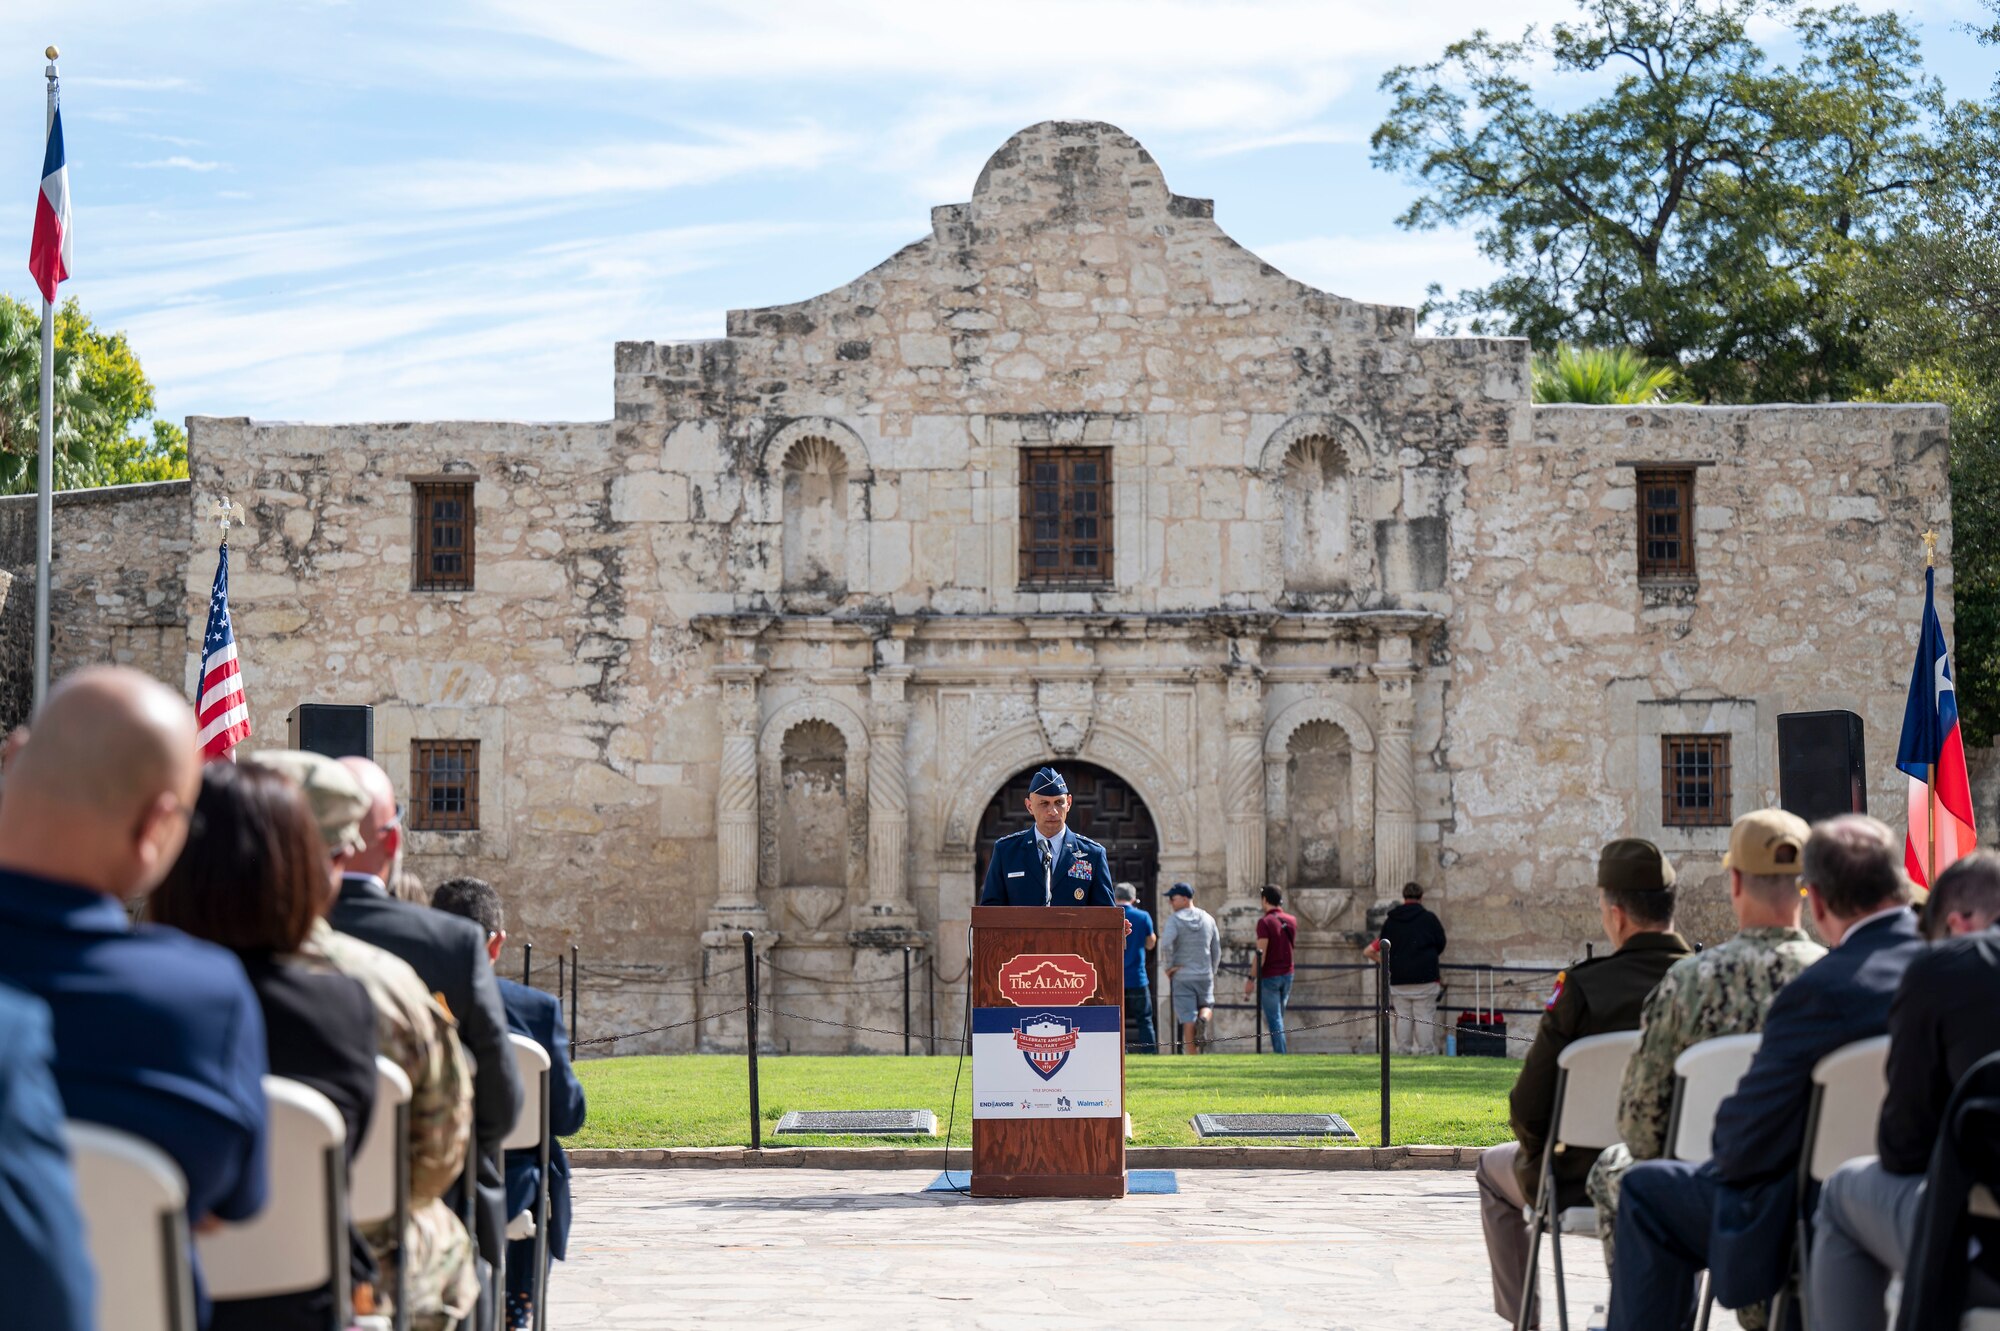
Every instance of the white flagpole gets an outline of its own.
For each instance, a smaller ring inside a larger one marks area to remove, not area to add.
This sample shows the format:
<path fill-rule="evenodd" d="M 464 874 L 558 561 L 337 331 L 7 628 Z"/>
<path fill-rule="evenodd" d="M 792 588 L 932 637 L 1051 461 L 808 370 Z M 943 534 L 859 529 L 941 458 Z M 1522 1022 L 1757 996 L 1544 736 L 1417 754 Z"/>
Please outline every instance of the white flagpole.
<path fill-rule="evenodd" d="M 53 466 L 52 462 L 55 310 L 53 302 L 45 296 L 42 304 L 38 452 L 36 597 L 33 664 L 35 705 L 38 710 L 48 691 L 50 660 L 50 623 Z M 54 127 L 58 90 L 56 59 L 59 53 L 55 46 L 46 49 L 47 109 L 45 136 Z"/>

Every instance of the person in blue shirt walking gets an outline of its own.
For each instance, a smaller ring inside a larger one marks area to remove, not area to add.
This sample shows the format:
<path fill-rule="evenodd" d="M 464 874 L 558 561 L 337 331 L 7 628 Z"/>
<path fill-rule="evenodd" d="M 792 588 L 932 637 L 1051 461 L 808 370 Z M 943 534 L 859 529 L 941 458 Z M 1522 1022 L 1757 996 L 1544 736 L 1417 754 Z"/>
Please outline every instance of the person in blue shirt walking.
<path fill-rule="evenodd" d="M 1128 930 L 1125 940 L 1124 969 L 1125 1018 L 1128 1051 L 1135 1053 L 1158 1053 L 1146 954 L 1157 947 L 1157 937 L 1151 915 L 1136 904 L 1137 888 L 1129 883 L 1118 883 L 1114 894 L 1126 917 Z"/>
<path fill-rule="evenodd" d="M 1032 777 L 1025 807 L 1034 821 L 1031 827 L 997 840 L 978 901 L 981 906 L 1113 906 L 1113 887 L 1105 847 L 1065 826 L 1071 803 L 1066 782 L 1052 767 L 1042 767 Z"/>

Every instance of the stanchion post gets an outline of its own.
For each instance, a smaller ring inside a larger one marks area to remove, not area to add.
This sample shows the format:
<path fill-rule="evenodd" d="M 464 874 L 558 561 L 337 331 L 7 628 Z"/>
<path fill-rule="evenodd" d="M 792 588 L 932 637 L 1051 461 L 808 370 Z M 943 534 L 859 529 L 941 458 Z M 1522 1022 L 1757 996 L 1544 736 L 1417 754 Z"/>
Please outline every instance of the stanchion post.
<path fill-rule="evenodd" d="M 533 943 L 526 943 L 523 949 L 523 961 L 522 984 L 526 986 L 531 986 Z"/>
<path fill-rule="evenodd" d="M 1261 968 L 1262 954 L 1257 951 L 1253 944 L 1251 957 L 1252 995 L 1255 1029 L 1255 1051 L 1260 1054 L 1264 1051 L 1264 1032 L 1261 997 Z"/>
<path fill-rule="evenodd" d="M 1381 939 L 1378 949 L 1377 974 L 1377 1031 L 1379 1058 L 1381 1145 L 1385 1148 L 1391 1144 L 1391 1079 L 1389 973 L 1391 943 L 1386 939 Z"/>
<path fill-rule="evenodd" d="M 576 1045 L 578 1028 L 580 958 L 577 945 L 573 943 L 570 949 L 570 988 L 569 999 L 570 1041 L 572 1046 Z"/>
<path fill-rule="evenodd" d="M 936 1008 L 937 973 L 937 960 L 934 952 L 927 952 L 926 963 L 927 993 L 927 1023 L 928 1031 L 926 1047 L 927 1055 L 936 1056 L 937 1029 Z"/>
<path fill-rule="evenodd" d="M 902 948 L 903 958 L 902 1010 L 903 1020 L 903 1056 L 909 1056 L 911 1052 L 911 971 L 912 961 L 911 948 L 907 944 Z"/>
<path fill-rule="evenodd" d="M 754 951 L 754 932 L 747 930 L 742 933 L 744 956 L 749 1103 L 752 1149 L 762 1150 L 758 1070 L 758 1004 L 756 959 Z"/>
<path fill-rule="evenodd" d="M 559 951 L 558 956 L 558 972 L 555 993 L 559 1001 L 566 991 L 565 974 L 565 958 Z"/>

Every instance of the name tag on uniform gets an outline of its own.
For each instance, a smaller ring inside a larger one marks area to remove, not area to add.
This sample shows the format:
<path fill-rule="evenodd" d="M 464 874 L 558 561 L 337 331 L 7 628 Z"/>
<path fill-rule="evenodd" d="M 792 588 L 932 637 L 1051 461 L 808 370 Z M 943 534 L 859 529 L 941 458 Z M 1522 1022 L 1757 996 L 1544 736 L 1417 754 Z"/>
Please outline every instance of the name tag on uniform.
<path fill-rule="evenodd" d="M 1021 877 L 1025 876 L 1025 871 L 1012 871 L 1006 874 L 1007 878 Z"/>

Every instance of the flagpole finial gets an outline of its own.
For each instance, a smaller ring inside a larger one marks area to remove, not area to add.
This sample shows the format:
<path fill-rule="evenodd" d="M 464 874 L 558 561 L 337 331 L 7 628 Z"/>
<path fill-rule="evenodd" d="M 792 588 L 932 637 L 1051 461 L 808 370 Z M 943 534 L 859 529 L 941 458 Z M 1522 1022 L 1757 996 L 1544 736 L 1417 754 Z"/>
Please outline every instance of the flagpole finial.
<path fill-rule="evenodd" d="M 1925 563 L 1927 568 L 1935 568 L 1938 540 L 1938 534 L 1933 530 L 1922 533 L 1922 539 L 1925 549 Z"/>
<path fill-rule="evenodd" d="M 232 518 L 235 507 L 226 496 L 220 496 L 213 502 L 212 513 L 220 528 L 221 544 L 226 545 L 228 531 L 232 523 Z"/>
<path fill-rule="evenodd" d="M 58 59 L 60 54 L 58 47 L 52 44 L 45 49 L 45 54 L 48 60 L 52 62 Z"/>

